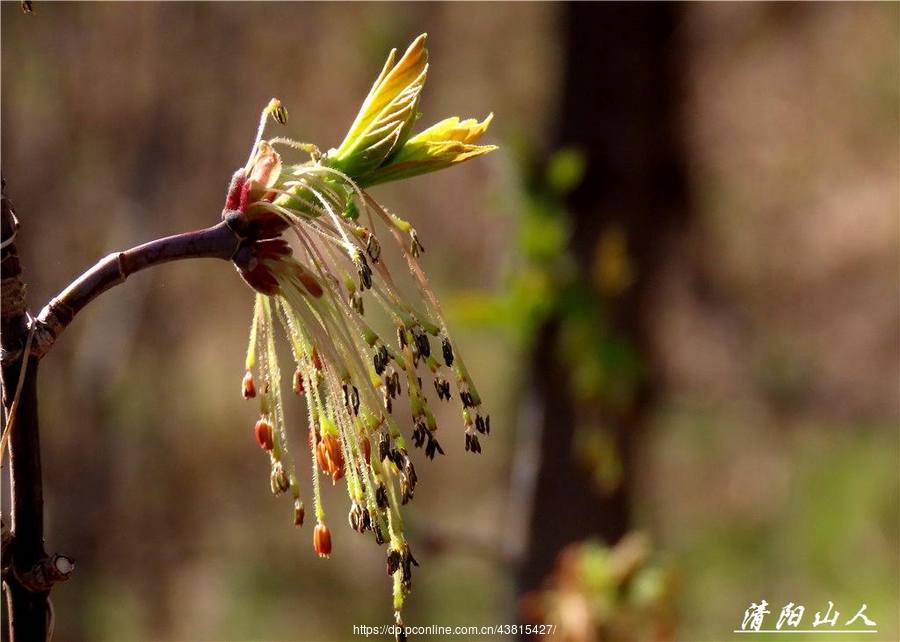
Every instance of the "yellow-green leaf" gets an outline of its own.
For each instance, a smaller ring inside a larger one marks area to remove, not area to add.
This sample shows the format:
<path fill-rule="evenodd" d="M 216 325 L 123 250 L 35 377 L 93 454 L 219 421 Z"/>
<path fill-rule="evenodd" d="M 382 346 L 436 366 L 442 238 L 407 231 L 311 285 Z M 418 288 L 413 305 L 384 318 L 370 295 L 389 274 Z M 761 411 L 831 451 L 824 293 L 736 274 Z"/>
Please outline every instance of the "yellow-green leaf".
<path fill-rule="evenodd" d="M 427 34 L 422 34 L 413 42 L 399 61 L 395 65 L 396 49 L 392 50 L 381 73 L 371 89 L 346 137 L 339 147 L 328 154 L 329 164 L 353 177 L 360 177 L 382 164 L 405 143 L 409 136 L 417 116 L 417 108 L 427 72 L 427 51 L 424 45 Z"/>
<path fill-rule="evenodd" d="M 473 144 L 484 134 L 494 115 L 490 114 L 485 120 L 479 123 L 475 118 L 462 121 L 456 117 L 447 118 L 408 140 L 399 152 L 381 166 L 359 180 L 363 187 L 418 175 L 438 170 L 470 159 L 497 149 L 494 145 L 479 145 Z"/>

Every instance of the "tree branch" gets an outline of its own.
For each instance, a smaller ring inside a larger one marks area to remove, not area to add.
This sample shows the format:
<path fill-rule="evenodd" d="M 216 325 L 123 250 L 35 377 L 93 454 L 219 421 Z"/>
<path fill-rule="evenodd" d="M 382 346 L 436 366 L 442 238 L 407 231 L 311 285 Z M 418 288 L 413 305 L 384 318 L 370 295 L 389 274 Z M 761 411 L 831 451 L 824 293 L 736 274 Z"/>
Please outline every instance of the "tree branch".
<path fill-rule="evenodd" d="M 30 354 L 38 360 L 51 348 L 56 339 L 72 321 L 77 313 L 95 298 L 110 288 L 123 282 L 132 274 L 150 267 L 171 261 L 196 258 L 217 258 L 229 261 L 236 256 L 244 239 L 231 230 L 224 221 L 209 228 L 162 238 L 121 252 L 110 254 L 84 273 L 47 304 L 35 320 L 36 330 Z M 4 361 L 17 355 L 3 353 Z"/>
<path fill-rule="evenodd" d="M 252 246 L 225 222 L 204 229 L 163 238 L 106 257 L 84 273 L 49 302 L 35 320 L 27 311 L 26 290 L 15 242 L 19 224 L 7 195 L 5 179 L 2 183 L 2 212 L 0 218 L 0 262 L 2 266 L 2 295 L 0 303 L 0 361 L 2 365 L 2 401 L 8 430 L 12 505 L 9 531 L 3 523 L 3 560 L 2 577 L 7 596 L 10 640 L 46 640 L 50 625 L 49 594 L 54 583 L 67 580 L 74 569 L 73 561 L 60 553 L 48 556 L 44 548 L 42 476 L 37 405 L 37 363 L 79 312 L 96 297 L 141 270 L 170 261 L 193 258 L 218 258 L 244 264 L 252 258 Z M 29 345 L 28 338 L 32 329 L 34 334 Z"/>
<path fill-rule="evenodd" d="M 43 533 L 43 503 L 36 390 L 37 364 L 36 359 L 26 370 L 15 415 L 9 423 L 9 447 L 10 485 L 12 498 L 11 517 L 11 531 L 4 534 L 4 544 L 10 546 L 12 553 L 4 551 L 3 580 L 7 595 L 10 640 L 44 640 L 47 634 L 49 590 L 34 591 L 23 583 L 19 576 L 28 574 L 46 560 Z M 29 317 L 25 300 L 25 287 L 15 242 L 18 225 L 11 202 L 7 199 L 5 179 L 3 180 L 0 225 L 2 280 L 2 301 L 0 307 L 0 344 L 4 358 L 2 366 L 2 399 L 5 419 L 9 416 L 25 363 L 23 357 L 29 326 Z"/>

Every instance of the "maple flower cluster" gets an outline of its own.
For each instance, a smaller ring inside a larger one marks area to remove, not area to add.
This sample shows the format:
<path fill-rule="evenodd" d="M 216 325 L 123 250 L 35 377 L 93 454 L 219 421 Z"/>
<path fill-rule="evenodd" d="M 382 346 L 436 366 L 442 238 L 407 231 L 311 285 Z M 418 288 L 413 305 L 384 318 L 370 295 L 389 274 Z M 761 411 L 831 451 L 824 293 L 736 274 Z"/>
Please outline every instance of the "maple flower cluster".
<path fill-rule="evenodd" d="M 243 279 L 257 292 L 242 390 L 244 397 L 258 399 L 261 413 L 254 427 L 256 440 L 269 457 L 272 492 L 293 497 L 295 526 L 304 523 L 305 511 L 293 456 L 289 453 L 280 364 L 274 336 L 279 325 L 287 336 L 293 360 L 289 375 L 294 393 L 305 399 L 313 480 L 315 521 L 313 548 L 323 558 L 331 553 L 331 536 L 318 490 L 321 475 L 345 481 L 350 500 L 349 522 L 352 528 L 387 546 L 387 571 L 394 583 L 394 608 L 398 625 L 403 601 L 411 586 L 411 567 L 417 563 L 404 536 L 400 507 L 413 498 L 418 480 L 409 445 L 395 416 L 400 411 L 412 416 L 411 442 L 430 458 L 445 452 L 436 435 L 438 426 L 428 400 L 432 386 L 439 401 L 450 399 L 454 390 L 461 402 L 466 451 L 481 452 L 480 436 L 490 432 L 490 420 L 444 321 L 438 302 L 417 260 L 424 247 L 413 227 L 377 203 L 365 189 L 373 185 L 438 170 L 491 151 L 496 147 L 475 144 L 488 127 L 491 116 L 482 121 L 448 118 L 414 136 L 412 130 L 428 66 L 422 34 L 398 61 L 393 50 L 341 146 L 323 153 L 316 146 L 282 138 L 262 139 L 269 118 L 285 125 L 288 111 L 274 98 L 263 112 L 257 137 L 246 166 L 234 173 L 222 218 L 244 241 L 233 259 Z M 380 249 L 386 232 L 396 241 L 418 291 L 418 301 L 405 300 Z M 373 310 L 387 315 L 396 329 L 396 337 L 379 334 L 365 318 Z M 303 158 L 297 165 L 286 162 L 276 147 Z M 293 245 L 282 235 L 293 231 Z"/>

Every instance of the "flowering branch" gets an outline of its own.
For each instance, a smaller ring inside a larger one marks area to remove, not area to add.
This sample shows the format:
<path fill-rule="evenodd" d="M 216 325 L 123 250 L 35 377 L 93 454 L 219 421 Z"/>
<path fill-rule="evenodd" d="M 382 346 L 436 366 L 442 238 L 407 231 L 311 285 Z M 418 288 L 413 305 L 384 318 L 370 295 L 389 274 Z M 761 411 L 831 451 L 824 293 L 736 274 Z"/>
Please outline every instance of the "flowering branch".
<path fill-rule="evenodd" d="M 288 113 L 275 98 L 264 111 L 247 164 L 234 173 L 219 225 L 171 236 L 106 256 L 51 300 L 35 319 L 28 313 L 14 244 L 17 222 L 3 195 L 3 404 L 6 409 L 12 473 L 14 560 L 2 575 L 9 586 L 12 639 L 45 638 L 48 593 L 54 582 L 68 579 L 74 564 L 63 555 L 47 556 L 43 549 L 41 473 L 36 404 L 36 363 L 25 375 L 27 364 L 44 356 L 80 310 L 98 296 L 142 269 L 188 257 L 231 260 L 256 297 L 242 388 L 245 399 L 258 397 L 260 413 L 253 431 L 269 458 L 271 489 L 274 494 L 291 493 L 294 525 L 302 526 L 305 513 L 293 457 L 288 451 L 278 352 L 274 339 L 278 325 L 286 332 L 294 364 L 291 388 L 306 401 L 315 519 L 313 549 L 324 558 L 333 552 L 319 489 L 319 472 L 346 483 L 351 505 L 350 527 L 386 546 L 387 574 L 393 579 L 394 619 L 399 626 L 404 600 L 411 590 L 411 568 L 418 565 L 405 536 L 400 508 L 412 500 L 418 479 L 394 404 L 405 387 L 412 424 L 411 444 L 429 459 L 444 454 L 421 375 L 428 377 L 439 401 L 450 400 L 452 381 L 462 408 L 462 439 L 468 452 L 481 453 L 480 437 L 490 434 L 490 420 L 448 328 L 437 299 L 417 259 L 424 249 L 414 227 L 379 204 L 365 188 L 446 168 L 495 150 L 494 146 L 476 144 L 492 120 L 446 118 L 415 136 L 411 135 L 428 66 L 423 33 L 398 61 L 393 50 L 341 146 L 323 153 L 316 146 L 281 137 L 262 139 L 268 117 L 285 126 Z M 408 301 L 381 253 L 380 235 L 395 240 L 419 296 Z M 396 331 L 396 342 L 375 330 L 365 315 L 365 307 L 386 318 Z M 281 235 L 292 231 L 297 250 Z M 430 345 L 439 342 L 441 361 Z M 22 611 L 29 619 L 12 622 Z M 276 146 L 291 155 L 283 159 Z M 261 385 L 257 394 L 254 371 Z"/>
<path fill-rule="evenodd" d="M 288 430 L 282 394 L 282 371 L 274 337 L 282 329 L 291 347 L 293 392 L 306 401 L 308 440 L 313 469 L 314 549 L 322 558 L 332 554 L 332 542 L 320 491 L 319 473 L 345 483 L 350 500 L 349 523 L 353 529 L 386 547 L 387 574 L 393 579 L 394 621 L 402 627 L 402 606 L 411 589 L 412 566 L 418 565 L 405 535 L 400 508 L 413 499 L 418 479 L 412 449 L 422 449 L 426 460 L 445 453 L 430 397 L 432 388 L 439 403 L 457 397 L 462 407 L 462 430 L 455 439 L 470 453 L 482 452 L 481 439 L 490 433 L 490 418 L 451 335 L 439 303 L 417 258 L 425 250 L 413 225 L 388 211 L 366 190 L 372 186 L 443 169 L 491 152 L 497 147 L 477 144 L 492 121 L 449 117 L 413 136 L 419 100 L 429 66 L 424 34 L 416 39 L 400 58 L 392 51 L 341 145 L 322 153 L 317 146 L 283 137 L 263 138 L 269 119 L 286 126 L 288 112 L 274 97 L 263 111 L 247 164 L 234 173 L 222 216 L 238 232 L 252 238 L 240 251 L 247 255 L 237 270 L 256 294 L 242 389 L 245 399 L 259 398 L 259 417 L 253 429 L 258 442 L 269 458 L 271 491 L 293 499 L 293 524 L 302 526 L 306 511 L 293 454 L 288 449 Z M 390 238 L 396 243 L 418 296 L 406 297 L 381 246 Z M 405 414 L 415 429 L 404 435 L 400 418 Z M 396 339 L 381 329 L 394 326 Z M 294 246 L 281 235 L 294 235 Z"/>

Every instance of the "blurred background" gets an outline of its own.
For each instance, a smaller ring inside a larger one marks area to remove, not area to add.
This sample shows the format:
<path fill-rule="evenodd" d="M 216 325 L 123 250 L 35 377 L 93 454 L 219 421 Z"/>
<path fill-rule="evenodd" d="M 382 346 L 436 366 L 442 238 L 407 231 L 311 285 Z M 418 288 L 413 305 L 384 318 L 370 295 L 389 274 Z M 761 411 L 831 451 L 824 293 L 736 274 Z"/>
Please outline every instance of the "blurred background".
<path fill-rule="evenodd" d="M 440 418 L 446 455 L 428 463 L 414 453 L 421 481 L 405 519 L 419 567 L 403 617 L 409 625 L 471 626 L 539 622 L 558 625 L 554 639 L 729 639 L 752 602 L 768 601 L 770 629 L 786 603 L 805 606 L 802 629 L 833 602 L 840 628 L 865 604 L 882 640 L 900 639 L 898 432 L 900 317 L 898 206 L 898 18 L 898 4 L 346 3 L 36 3 L 34 15 L 23 15 L 18 2 L 4 2 L 2 17 L 2 168 L 22 225 L 18 243 L 34 312 L 95 261 L 113 251 L 218 221 L 230 175 L 248 157 L 260 111 L 274 95 L 290 110 L 289 135 L 325 148 L 338 145 L 390 49 L 428 31 L 431 66 L 421 108 L 425 125 L 449 115 L 496 118 L 485 138 L 502 150 L 446 172 L 372 190 L 379 201 L 416 224 L 426 250 L 422 260 L 494 421 L 481 458 L 465 453 L 455 403 Z M 76 574 L 53 591 L 57 640 L 353 640 L 352 625 L 391 623 L 390 583 L 381 550 L 343 525 L 349 505 L 343 488 L 325 488 L 335 552 L 327 562 L 312 553 L 312 527 L 294 530 L 290 504 L 269 492 L 268 463 L 251 434 L 256 412 L 238 393 L 254 297 L 229 265 L 206 259 L 166 265 L 135 275 L 83 311 L 42 362 L 39 376 L 48 548 L 76 558 Z M 302 435 L 305 415 L 299 405 L 292 413 Z"/>

